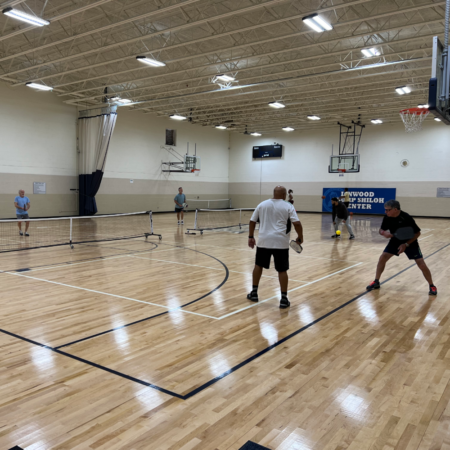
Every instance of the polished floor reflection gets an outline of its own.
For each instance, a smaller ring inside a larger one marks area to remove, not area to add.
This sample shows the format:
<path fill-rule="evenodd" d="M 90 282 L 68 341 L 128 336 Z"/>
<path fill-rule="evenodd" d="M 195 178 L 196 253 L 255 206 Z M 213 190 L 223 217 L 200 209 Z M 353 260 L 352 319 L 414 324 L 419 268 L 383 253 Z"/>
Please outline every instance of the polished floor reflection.
<path fill-rule="evenodd" d="M 428 286 L 420 271 L 404 256 L 389 260 L 380 291 L 365 292 L 365 286 L 373 280 L 377 260 L 387 241 L 377 234 L 381 217 L 353 216 L 352 225 L 357 239 L 350 241 L 346 231 L 334 241 L 330 215 L 300 214 L 304 229 L 304 252 L 300 255 L 291 252 L 289 294 L 291 308 L 280 311 L 277 273 L 273 268 L 264 272 L 259 291 L 260 303 L 247 302 L 246 294 L 251 288 L 254 251 L 247 247 L 247 233 L 211 232 L 190 236 L 184 233 L 194 219 L 188 214 L 183 228 L 172 214 L 154 215 L 155 231 L 163 235 L 163 241 L 138 239 L 44 249 L 0 254 L 0 448 L 53 449 L 239 449 L 248 439 L 272 449 L 450 449 L 450 369 L 450 301 L 447 268 L 450 262 L 450 229 L 447 220 L 417 219 L 423 233 L 419 241 L 439 291 L 438 297 L 428 297 Z"/>

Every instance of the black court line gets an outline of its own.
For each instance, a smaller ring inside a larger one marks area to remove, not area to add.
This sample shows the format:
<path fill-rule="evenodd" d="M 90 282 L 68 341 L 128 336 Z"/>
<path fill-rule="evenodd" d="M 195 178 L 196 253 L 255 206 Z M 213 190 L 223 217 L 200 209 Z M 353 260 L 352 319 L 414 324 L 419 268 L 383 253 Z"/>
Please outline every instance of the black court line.
<path fill-rule="evenodd" d="M 369 292 L 365 291 L 329 312 L 307 325 L 299 329 L 272 345 L 241 362 L 225 372 L 184 395 L 170 391 L 145 381 L 132 377 L 128 375 L 87 360 L 48 346 L 1 329 L 0 332 L 16 338 L 52 351 L 62 355 L 105 371 L 126 379 L 154 389 L 182 400 L 187 400 L 210 386 L 214 384 L 273 349 L 284 343 L 314 325 L 320 322 L 349 305 Z M 385 284 L 411 268 L 416 266 L 416 264 L 412 264 L 386 280 L 380 284 Z M 423 259 L 427 259 L 450 246 L 450 242 L 433 253 Z"/>
<path fill-rule="evenodd" d="M 177 398 L 184 399 L 183 396 L 169 390 L 160 387 L 153 384 L 114 370 L 98 364 L 54 348 L 21 336 L 7 331 L 0 328 L 0 332 L 10 336 L 24 341 L 40 347 L 54 352 L 78 361 L 113 374 L 145 386 L 150 387 L 159 391 L 175 397 Z"/>
<path fill-rule="evenodd" d="M 207 293 L 196 299 L 172 309 L 163 312 L 158 314 L 154 315 L 117 327 L 83 338 L 56 347 L 54 348 L 58 349 L 65 347 L 110 333 L 133 325 L 156 318 L 178 310 L 197 302 L 212 294 L 214 292 L 218 290 L 228 281 L 229 275 L 229 271 L 227 266 L 222 261 L 215 257 L 206 253 L 193 249 L 187 247 L 173 246 L 169 244 L 164 244 L 172 247 L 177 248 L 188 250 L 198 253 L 203 254 L 217 261 L 224 267 L 225 271 L 225 276 L 221 283 L 216 287 Z"/>

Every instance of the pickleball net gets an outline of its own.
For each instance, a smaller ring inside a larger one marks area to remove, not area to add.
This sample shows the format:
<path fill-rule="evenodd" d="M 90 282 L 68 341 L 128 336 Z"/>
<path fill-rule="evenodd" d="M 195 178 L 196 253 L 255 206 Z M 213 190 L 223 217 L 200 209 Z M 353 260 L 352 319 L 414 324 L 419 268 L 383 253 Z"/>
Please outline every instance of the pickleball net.
<path fill-rule="evenodd" d="M 255 209 L 245 208 L 240 209 L 228 209 L 224 210 L 210 209 L 196 209 L 195 216 L 194 228 L 188 229 L 186 234 L 193 234 L 190 232 L 200 231 L 201 235 L 205 231 L 231 231 L 241 229 L 249 224 L 250 219 Z"/>
<path fill-rule="evenodd" d="M 18 220 L 0 220 L 0 252 L 7 252 L 65 245 L 70 245 L 106 241 L 129 239 L 144 237 L 155 236 L 161 239 L 161 235 L 153 233 L 153 220 L 151 211 L 121 214 L 92 216 Z M 29 236 L 25 236 L 25 224 L 28 220 L 30 224 L 28 231 Z M 22 221 L 22 237 L 19 233 L 18 222 Z"/>

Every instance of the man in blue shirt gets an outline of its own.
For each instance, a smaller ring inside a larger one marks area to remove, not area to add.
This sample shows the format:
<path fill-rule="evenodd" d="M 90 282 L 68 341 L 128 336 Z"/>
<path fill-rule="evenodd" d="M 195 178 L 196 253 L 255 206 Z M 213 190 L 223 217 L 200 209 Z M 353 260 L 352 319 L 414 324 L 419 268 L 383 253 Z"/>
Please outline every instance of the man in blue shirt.
<path fill-rule="evenodd" d="M 28 211 L 30 208 L 30 202 L 29 198 L 25 196 L 25 190 L 19 190 L 19 196 L 15 196 L 14 204 L 16 208 L 16 215 L 17 219 L 29 219 Z M 25 228 L 25 236 L 29 236 L 28 230 L 30 222 L 27 220 Z M 22 222 L 18 221 L 19 234 L 23 237 L 23 233 L 21 227 Z"/>
<path fill-rule="evenodd" d="M 183 205 L 186 201 L 186 197 L 184 193 L 183 195 L 183 190 L 181 186 L 178 190 L 179 193 L 175 196 L 174 200 L 175 204 L 175 212 L 177 213 L 178 225 L 183 225 L 184 223 L 184 207 Z"/>

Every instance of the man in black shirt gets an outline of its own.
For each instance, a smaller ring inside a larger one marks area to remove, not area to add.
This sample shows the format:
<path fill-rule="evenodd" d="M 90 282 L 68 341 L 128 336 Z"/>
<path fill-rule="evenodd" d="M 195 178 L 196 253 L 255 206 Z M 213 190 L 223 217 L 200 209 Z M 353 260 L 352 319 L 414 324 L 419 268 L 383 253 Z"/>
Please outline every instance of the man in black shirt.
<path fill-rule="evenodd" d="M 335 232 L 338 231 L 340 223 L 343 222 L 346 226 L 350 236 L 349 238 L 350 240 L 355 239 L 352 228 L 348 221 L 348 215 L 349 217 L 348 211 L 346 207 L 336 196 L 331 199 L 333 205 L 332 210 L 332 217 L 333 223 L 335 227 Z M 336 234 L 330 237 L 334 238 L 341 237 Z"/>
<path fill-rule="evenodd" d="M 437 295 L 437 289 L 433 283 L 431 273 L 424 260 L 417 240 L 420 235 L 420 229 L 412 217 L 400 209 L 400 203 L 395 200 L 390 200 L 384 204 L 386 214 L 380 227 L 379 234 L 390 240 L 379 259 L 377 266 L 375 279 L 366 289 L 369 291 L 380 288 L 379 279 L 385 268 L 386 262 L 394 256 L 398 256 L 404 252 L 410 260 L 414 260 L 422 272 L 430 287 L 429 295 Z M 415 233 L 413 238 L 406 240 L 400 240 L 393 236 L 397 229 L 411 227 Z"/>

